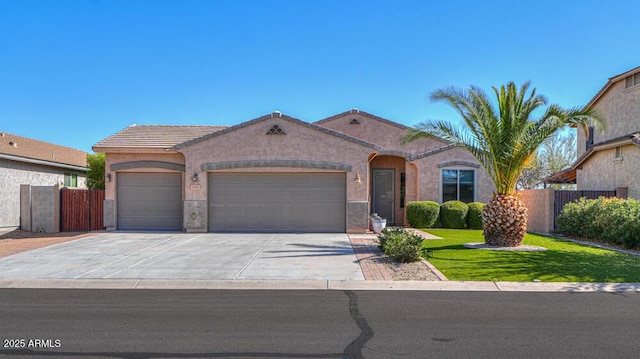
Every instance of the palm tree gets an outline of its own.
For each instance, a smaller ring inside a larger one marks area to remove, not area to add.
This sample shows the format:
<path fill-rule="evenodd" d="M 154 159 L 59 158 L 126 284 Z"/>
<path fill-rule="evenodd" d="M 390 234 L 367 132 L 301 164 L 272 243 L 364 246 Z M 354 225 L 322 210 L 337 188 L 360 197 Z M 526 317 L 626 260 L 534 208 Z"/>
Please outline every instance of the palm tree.
<path fill-rule="evenodd" d="M 422 138 L 441 138 L 466 149 L 481 163 L 496 186 L 496 191 L 482 213 L 484 236 L 486 244 L 498 246 L 520 246 L 526 232 L 527 210 L 524 204 L 516 195 L 516 185 L 518 179 L 530 161 L 534 160 L 536 149 L 557 131 L 567 125 L 572 124 L 583 128 L 587 134 L 589 125 L 603 127 L 603 122 L 593 109 L 587 108 L 565 109 L 557 105 L 547 105 L 547 99 L 541 95 L 536 95 L 536 89 L 529 91 L 530 82 L 526 82 L 519 89 L 511 82 L 498 88 L 493 87 L 497 100 L 497 108 L 486 93 L 474 85 L 467 89 L 449 88 L 437 90 L 430 96 L 433 101 L 444 101 L 460 114 L 467 130 L 458 128 L 449 123 L 441 121 L 429 121 L 418 124 L 415 128 L 409 129 L 403 140 L 406 143 Z M 533 112 L 547 106 L 542 115 L 536 118 Z"/>

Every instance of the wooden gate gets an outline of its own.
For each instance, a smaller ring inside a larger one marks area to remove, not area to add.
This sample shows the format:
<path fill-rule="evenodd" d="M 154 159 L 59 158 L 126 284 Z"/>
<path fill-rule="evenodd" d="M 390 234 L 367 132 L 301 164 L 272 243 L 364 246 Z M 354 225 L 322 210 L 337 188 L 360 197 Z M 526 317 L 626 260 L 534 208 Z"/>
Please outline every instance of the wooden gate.
<path fill-rule="evenodd" d="M 60 220 L 61 222 L 60 231 L 82 231 L 99 230 L 104 229 L 103 218 L 103 202 L 105 198 L 105 190 L 74 189 L 64 188 L 61 191 L 61 213 Z"/>

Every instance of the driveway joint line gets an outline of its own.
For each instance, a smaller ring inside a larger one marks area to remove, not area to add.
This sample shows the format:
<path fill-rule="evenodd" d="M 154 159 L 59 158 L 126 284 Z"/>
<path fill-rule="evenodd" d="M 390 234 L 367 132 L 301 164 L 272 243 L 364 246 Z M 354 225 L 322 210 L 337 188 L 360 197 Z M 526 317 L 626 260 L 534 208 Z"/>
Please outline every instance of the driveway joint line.
<path fill-rule="evenodd" d="M 88 271 L 78 275 L 74 277 L 74 279 L 78 279 L 88 274 L 93 272 L 107 267 L 115 263 L 119 262 L 135 255 L 139 254 L 144 251 L 160 245 L 165 243 L 166 242 L 179 237 L 180 236 L 173 236 L 169 238 L 158 243 L 156 243 L 152 245 L 141 249 L 133 253 L 120 258 Z"/>
<path fill-rule="evenodd" d="M 180 246 L 197 238 L 203 236 L 201 235 L 196 235 L 196 236 L 183 241 L 177 244 L 157 253 L 151 256 L 145 258 L 139 261 L 138 262 L 127 267 L 119 270 L 104 277 L 103 278 L 103 279 L 107 279 L 115 275 L 126 271 L 136 266 L 149 260 L 150 259 L 162 254 L 166 253 L 168 251 Z"/>
<path fill-rule="evenodd" d="M 239 272 L 233 279 L 235 280 L 247 269 L 249 265 L 253 263 L 253 262 L 257 256 L 261 254 L 268 244 L 275 238 L 276 234 L 273 234 L 259 249 L 249 261 Z"/>

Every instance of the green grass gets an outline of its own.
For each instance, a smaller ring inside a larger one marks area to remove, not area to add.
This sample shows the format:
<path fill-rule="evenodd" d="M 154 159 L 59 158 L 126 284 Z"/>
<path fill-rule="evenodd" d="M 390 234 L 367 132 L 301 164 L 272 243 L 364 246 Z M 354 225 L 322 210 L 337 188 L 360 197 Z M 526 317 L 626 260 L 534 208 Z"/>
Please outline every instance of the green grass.
<path fill-rule="evenodd" d="M 453 230 L 428 228 L 423 230 L 443 238 L 442 240 L 425 240 L 422 247 L 429 250 L 432 257 L 425 258 L 451 280 L 482 281 L 514 281 L 529 282 L 536 280 L 547 282 L 640 282 L 640 256 L 636 256 L 574 243 L 532 234 L 526 234 L 523 244 L 535 245 L 547 248 L 545 252 L 515 252 L 469 249 L 462 247 L 465 243 L 484 242 L 481 230 Z"/>

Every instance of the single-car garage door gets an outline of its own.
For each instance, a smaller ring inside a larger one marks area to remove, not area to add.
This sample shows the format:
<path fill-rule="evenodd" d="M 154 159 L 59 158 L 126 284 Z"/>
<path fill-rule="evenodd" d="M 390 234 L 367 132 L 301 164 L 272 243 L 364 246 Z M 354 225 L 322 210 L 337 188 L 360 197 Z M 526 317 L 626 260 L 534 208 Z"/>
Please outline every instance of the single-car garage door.
<path fill-rule="evenodd" d="M 117 177 L 117 219 L 118 229 L 127 230 L 182 230 L 182 174 L 178 173 L 119 173 Z"/>
<path fill-rule="evenodd" d="M 211 173 L 208 179 L 209 207 L 209 230 L 215 232 L 219 231 L 262 232 L 345 232 L 346 188 L 345 173 Z"/>

